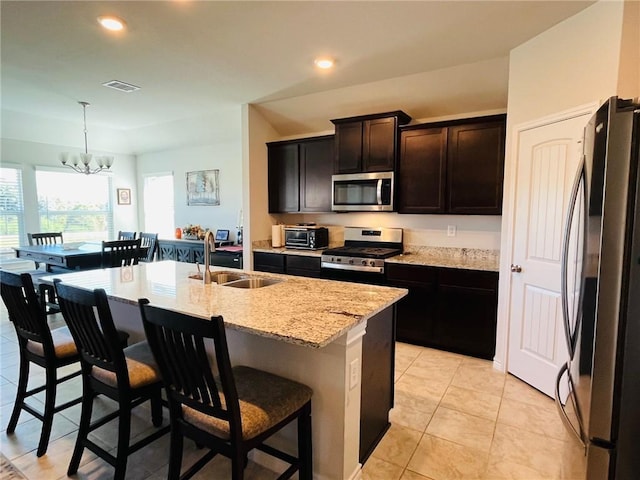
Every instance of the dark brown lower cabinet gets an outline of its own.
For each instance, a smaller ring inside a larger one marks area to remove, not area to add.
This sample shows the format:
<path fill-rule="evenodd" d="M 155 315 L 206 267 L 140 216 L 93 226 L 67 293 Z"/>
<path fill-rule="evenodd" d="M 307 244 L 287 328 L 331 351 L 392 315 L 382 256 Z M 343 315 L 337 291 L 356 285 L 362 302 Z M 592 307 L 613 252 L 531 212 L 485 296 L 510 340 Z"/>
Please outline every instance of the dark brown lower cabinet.
<path fill-rule="evenodd" d="M 254 252 L 254 270 L 274 273 L 278 273 L 308 277 L 319 278 L 321 270 L 321 258 L 318 256 L 312 256 L 285 254 L 262 252 Z"/>
<path fill-rule="evenodd" d="M 398 341 L 437 348 L 491 360 L 495 353 L 495 338 L 496 332 L 498 272 L 492 272 L 387 263 L 387 278 L 391 286 L 409 288 L 409 294 L 397 304 L 397 318 L 396 337 Z"/>

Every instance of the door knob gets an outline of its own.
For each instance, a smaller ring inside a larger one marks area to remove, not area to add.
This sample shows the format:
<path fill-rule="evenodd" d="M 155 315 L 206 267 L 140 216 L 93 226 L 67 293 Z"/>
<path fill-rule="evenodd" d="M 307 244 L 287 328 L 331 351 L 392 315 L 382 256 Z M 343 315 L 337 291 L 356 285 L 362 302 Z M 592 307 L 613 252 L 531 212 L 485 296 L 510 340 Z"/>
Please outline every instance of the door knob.
<path fill-rule="evenodd" d="M 515 273 L 519 273 L 522 271 L 522 267 L 519 265 L 513 264 L 512 263 L 510 268 L 512 273 L 513 272 Z"/>

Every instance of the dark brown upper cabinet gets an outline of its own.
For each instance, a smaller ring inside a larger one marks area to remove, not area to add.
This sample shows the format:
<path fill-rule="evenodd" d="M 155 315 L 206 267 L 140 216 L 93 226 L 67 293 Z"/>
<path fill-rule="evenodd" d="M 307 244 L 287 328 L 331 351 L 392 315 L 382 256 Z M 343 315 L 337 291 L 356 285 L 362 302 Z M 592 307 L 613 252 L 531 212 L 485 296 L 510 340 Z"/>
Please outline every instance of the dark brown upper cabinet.
<path fill-rule="evenodd" d="M 400 152 L 396 188 L 399 213 L 424 214 L 436 213 L 501 215 L 502 203 L 506 115 L 494 116 L 410 126 L 403 129 L 400 134 Z"/>
<path fill-rule="evenodd" d="M 334 135 L 320 137 L 268 143 L 268 167 L 269 213 L 312 212 L 331 212 L 331 178 L 333 166 Z"/>
<path fill-rule="evenodd" d="M 339 174 L 367 172 L 390 171 L 395 169 L 398 141 L 398 127 L 409 122 L 412 118 L 402 111 L 384 113 L 331 120 L 335 127 L 335 154 L 334 173 Z"/>

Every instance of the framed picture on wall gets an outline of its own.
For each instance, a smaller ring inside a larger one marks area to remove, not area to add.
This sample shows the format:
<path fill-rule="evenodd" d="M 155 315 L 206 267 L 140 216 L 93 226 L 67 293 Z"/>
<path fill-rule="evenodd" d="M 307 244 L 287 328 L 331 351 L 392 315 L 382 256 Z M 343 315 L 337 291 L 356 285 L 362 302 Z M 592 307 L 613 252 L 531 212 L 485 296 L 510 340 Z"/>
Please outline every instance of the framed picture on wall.
<path fill-rule="evenodd" d="M 118 188 L 117 191 L 117 203 L 120 205 L 130 205 L 131 203 L 131 190 L 127 188 Z"/>
<path fill-rule="evenodd" d="M 214 170 L 194 171 L 186 173 L 187 201 L 187 205 L 192 206 L 215 206 L 220 205 L 219 188 L 219 170 Z"/>

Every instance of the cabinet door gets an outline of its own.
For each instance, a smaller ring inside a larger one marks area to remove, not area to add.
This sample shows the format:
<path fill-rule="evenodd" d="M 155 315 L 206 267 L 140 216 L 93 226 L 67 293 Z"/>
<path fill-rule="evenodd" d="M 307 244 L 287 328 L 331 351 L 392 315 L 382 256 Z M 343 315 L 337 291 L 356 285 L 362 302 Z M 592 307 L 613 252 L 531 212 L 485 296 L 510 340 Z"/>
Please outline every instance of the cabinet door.
<path fill-rule="evenodd" d="M 398 212 L 411 214 L 440 213 L 445 213 L 445 185 L 447 132 L 446 128 L 422 128 L 420 129 L 402 131 L 400 137 L 401 145 L 397 179 L 397 188 Z"/>
<path fill-rule="evenodd" d="M 321 273 L 321 257 L 315 257 L 295 255 L 288 255 L 286 259 L 286 273 L 290 275 L 294 275 L 308 277 L 319 278 Z"/>
<path fill-rule="evenodd" d="M 388 263 L 386 267 L 387 271 L 387 278 L 391 286 L 407 288 L 410 292 L 397 303 L 396 320 L 396 332 L 397 340 L 409 343 L 428 346 L 437 346 L 434 336 L 434 327 L 437 311 L 436 305 L 437 301 L 436 290 L 436 269 L 431 267 Z"/>
<path fill-rule="evenodd" d="M 491 360 L 495 353 L 495 344 L 497 313 L 497 294 L 498 272 L 490 272 L 448 269 L 439 269 L 438 304 L 438 320 L 435 326 L 434 334 L 440 346 L 446 349 Z"/>
<path fill-rule="evenodd" d="M 357 173 L 361 171 L 362 167 L 362 154 L 363 124 L 362 120 L 361 121 L 351 122 L 336 124 L 335 129 L 335 154 L 334 173 L 338 174 L 345 173 Z"/>
<path fill-rule="evenodd" d="M 281 254 L 261 252 L 254 252 L 254 270 L 268 272 L 285 274 L 285 255 Z"/>
<path fill-rule="evenodd" d="M 300 211 L 307 212 L 331 212 L 331 177 L 333 170 L 334 137 L 330 137 L 301 143 L 299 151 L 300 159 Z"/>
<path fill-rule="evenodd" d="M 295 212 L 299 211 L 299 168 L 298 143 L 288 143 L 289 144 L 268 145 L 268 179 L 269 201 L 269 213 L 290 212 Z"/>
<path fill-rule="evenodd" d="M 362 168 L 365 172 L 388 171 L 394 170 L 396 153 L 397 139 L 397 120 L 395 117 L 375 119 L 365 121 L 363 127 L 362 156 Z"/>
<path fill-rule="evenodd" d="M 176 250 L 175 245 L 171 243 L 167 243 L 160 241 L 159 244 L 159 254 L 160 260 L 176 260 Z"/>
<path fill-rule="evenodd" d="M 448 209 L 450 213 L 459 214 L 482 214 L 497 215 L 501 214 L 503 182 L 505 130 L 505 120 L 499 121 L 483 122 L 449 127 L 448 140 L 448 160 L 447 164 L 448 198 Z"/>
<path fill-rule="evenodd" d="M 193 258 L 192 249 L 190 246 L 182 245 L 176 245 L 176 261 L 190 263 L 194 263 Z"/>
<path fill-rule="evenodd" d="M 191 246 L 192 252 L 191 254 L 192 262 L 202 264 L 204 264 L 204 245 L 200 245 L 202 246 Z"/>

